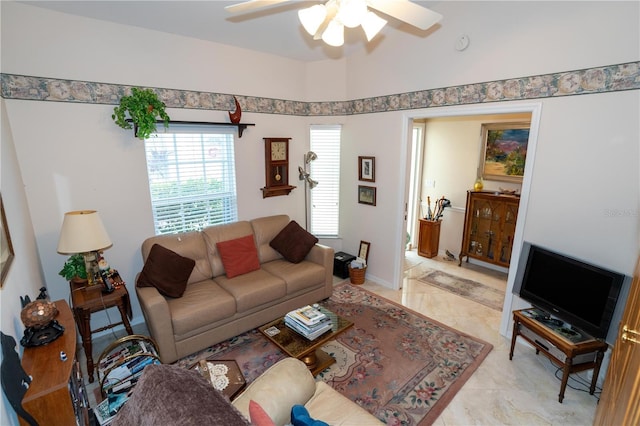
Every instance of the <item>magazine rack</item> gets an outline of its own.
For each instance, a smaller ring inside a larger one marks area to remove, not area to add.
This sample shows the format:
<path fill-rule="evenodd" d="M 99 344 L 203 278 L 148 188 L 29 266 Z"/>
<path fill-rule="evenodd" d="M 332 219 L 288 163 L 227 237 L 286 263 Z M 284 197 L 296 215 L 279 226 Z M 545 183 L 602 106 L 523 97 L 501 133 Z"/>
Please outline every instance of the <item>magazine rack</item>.
<path fill-rule="evenodd" d="M 103 351 L 98 361 L 97 370 L 102 396 L 106 398 L 110 391 L 126 392 L 135 385 L 145 366 L 152 364 L 160 364 L 161 362 L 158 355 L 157 346 L 152 338 L 141 335 L 129 335 L 115 341 Z"/>

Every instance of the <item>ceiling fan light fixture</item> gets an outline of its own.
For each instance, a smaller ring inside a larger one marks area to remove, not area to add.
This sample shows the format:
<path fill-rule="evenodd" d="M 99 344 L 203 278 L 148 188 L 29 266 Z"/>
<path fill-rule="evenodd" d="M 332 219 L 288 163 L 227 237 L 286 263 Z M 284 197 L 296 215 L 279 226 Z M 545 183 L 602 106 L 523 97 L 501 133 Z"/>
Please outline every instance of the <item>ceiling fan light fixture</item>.
<path fill-rule="evenodd" d="M 327 12 L 325 5 L 318 4 L 298 11 L 299 20 L 307 32 L 311 35 L 314 36 L 326 18 Z"/>
<path fill-rule="evenodd" d="M 370 11 L 368 11 L 366 15 L 361 24 L 366 36 L 367 41 L 371 41 L 380 31 L 385 25 L 386 25 L 387 21 L 376 14 Z"/>
<path fill-rule="evenodd" d="M 338 47 L 342 46 L 344 43 L 344 25 L 333 18 L 329 23 L 326 29 L 322 35 L 322 40 L 327 44 L 331 46 Z"/>
<path fill-rule="evenodd" d="M 360 25 L 367 13 L 367 6 L 365 0 L 342 0 L 339 4 L 339 9 L 337 15 L 337 17 L 344 26 L 350 28 L 354 28 Z"/>

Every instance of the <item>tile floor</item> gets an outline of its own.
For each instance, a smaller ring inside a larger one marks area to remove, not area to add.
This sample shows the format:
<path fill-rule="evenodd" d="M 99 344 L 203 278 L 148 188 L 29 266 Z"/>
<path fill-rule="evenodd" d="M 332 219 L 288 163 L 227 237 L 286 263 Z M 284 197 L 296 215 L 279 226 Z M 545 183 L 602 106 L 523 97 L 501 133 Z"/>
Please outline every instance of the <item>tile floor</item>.
<path fill-rule="evenodd" d="M 556 376 L 556 369 L 545 356 L 537 355 L 532 347 L 522 344 L 516 346 L 513 361 L 509 361 L 510 339 L 498 333 L 502 313 L 416 280 L 424 273 L 425 268 L 439 269 L 448 273 L 480 282 L 498 289 L 506 289 L 506 275 L 470 264 L 464 263 L 462 267 L 457 267 L 457 261 L 448 261 L 438 257 L 431 259 L 420 257 L 413 251 L 408 251 L 405 263 L 405 276 L 402 290 L 392 290 L 367 280 L 362 287 L 373 292 L 410 308 L 445 324 L 491 343 L 494 349 L 446 408 L 434 424 L 439 426 L 466 425 L 592 425 L 597 403 L 597 397 L 588 394 L 588 387 L 570 378 L 563 403 L 558 403 L 557 397 L 561 381 Z M 113 339 L 124 336 L 124 329 L 116 333 L 94 339 L 94 362 L 103 350 Z M 133 328 L 135 333 L 149 335 L 144 324 Z M 590 380 L 588 373 L 580 373 L 579 377 L 586 381 Z M 81 364 L 85 370 L 84 353 L 80 348 Z M 88 389 L 91 397 L 96 386 L 95 382 Z M 570 385 L 582 390 L 571 389 Z M 337 278 L 335 282 L 343 282 Z"/>

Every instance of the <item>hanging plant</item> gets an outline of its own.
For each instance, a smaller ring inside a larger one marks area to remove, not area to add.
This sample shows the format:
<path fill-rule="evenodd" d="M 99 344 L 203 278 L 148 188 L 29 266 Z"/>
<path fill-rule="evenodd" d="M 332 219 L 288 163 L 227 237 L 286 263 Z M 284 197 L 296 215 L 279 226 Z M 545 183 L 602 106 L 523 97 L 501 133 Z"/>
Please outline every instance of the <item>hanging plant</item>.
<path fill-rule="evenodd" d="M 130 129 L 135 127 L 136 136 L 143 140 L 148 138 L 152 134 L 156 132 L 156 122 L 159 118 L 164 121 L 164 127 L 168 128 L 170 119 L 165 110 L 166 106 L 151 89 L 147 89 L 131 88 L 131 95 L 122 97 L 119 106 L 114 107 L 114 111 L 112 118 L 117 125 L 125 129 Z"/>

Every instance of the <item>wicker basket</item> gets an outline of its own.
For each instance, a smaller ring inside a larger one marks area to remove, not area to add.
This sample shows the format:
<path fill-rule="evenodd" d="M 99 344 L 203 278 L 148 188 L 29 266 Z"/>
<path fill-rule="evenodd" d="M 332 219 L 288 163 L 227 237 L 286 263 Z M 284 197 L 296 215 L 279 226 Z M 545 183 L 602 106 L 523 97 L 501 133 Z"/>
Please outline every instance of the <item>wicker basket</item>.
<path fill-rule="evenodd" d="M 349 272 L 350 280 L 351 284 L 358 284 L 356 285 L 363 284 L 365 281 L 366 267 L 357 269 L 351 268 L 349 265 Z"/>

